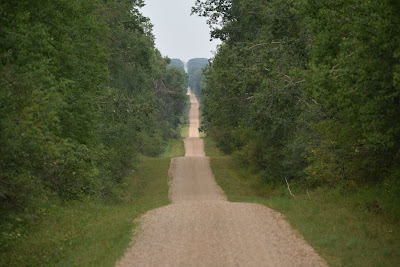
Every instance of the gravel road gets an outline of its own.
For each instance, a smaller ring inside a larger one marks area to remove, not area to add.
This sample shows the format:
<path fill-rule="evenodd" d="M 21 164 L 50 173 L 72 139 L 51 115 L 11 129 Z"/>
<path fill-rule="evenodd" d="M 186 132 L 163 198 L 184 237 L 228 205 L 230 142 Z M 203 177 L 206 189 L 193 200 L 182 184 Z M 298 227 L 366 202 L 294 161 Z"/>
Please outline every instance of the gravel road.
<path fill-rule="evenodd" d="M 173 204 L 148 212 L 142 219 L 142 226 L 125 255 L 116 266 L 327 266 L 326 262 L 293 230 L 280 213 L 259 204 L 228 202 L 222 190 L 216 183 L 210 168 L 209 158 L 205 157 L 203 142 L 199 137 L 198 129 L 199 125 L 198 103 L 195 95 L 189 94 L 191 102 L 189 138 L 185 138 L 185 157 L 171 159 L 170 174 L 172 178 L 170 186 L 170 197 Z"/>

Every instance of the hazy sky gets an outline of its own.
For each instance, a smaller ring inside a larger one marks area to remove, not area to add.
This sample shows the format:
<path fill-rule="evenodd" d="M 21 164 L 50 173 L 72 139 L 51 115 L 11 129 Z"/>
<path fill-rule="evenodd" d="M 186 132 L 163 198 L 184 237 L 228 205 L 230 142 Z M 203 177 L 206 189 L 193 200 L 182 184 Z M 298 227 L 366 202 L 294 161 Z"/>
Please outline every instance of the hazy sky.
<path fill-rule="evenodd" d="M 206 18 L 201 18 L 196 15 L 190 16 L 191 8 L 194 4 L 196 0 L 145 0 L 146 6 L 141 10 L 144 16 L 149 17 L 154 26 L 153 31 L 155 38 L 156 47 L 161 51 L 162 55 L 171 58 L 178 58 L 186 62 L 192 58 L 200 57 L 209 58 L 213 57 L 212 51 L 216 51 L 216 45 L 220 43 L 215 40 L 210 42 L 209 26 L 206 23 Z"/>

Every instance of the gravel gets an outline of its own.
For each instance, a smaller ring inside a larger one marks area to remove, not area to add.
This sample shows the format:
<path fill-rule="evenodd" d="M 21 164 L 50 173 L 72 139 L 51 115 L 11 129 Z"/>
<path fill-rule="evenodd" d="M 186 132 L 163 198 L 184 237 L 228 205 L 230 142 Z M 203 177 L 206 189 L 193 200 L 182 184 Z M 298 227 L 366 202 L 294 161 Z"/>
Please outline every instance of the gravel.
<path fill-rule="evenodd" d="M 203 140 L 199 138 L 198 102 L 194 95 L 190 95 L 191 102 L 189 138 L 185 138 L 185 157 L 171 159 L 170 174 L 172 178 L 170 186 L 170 196 L 172 204 L 149 212 L 141 218 L 142 226 L 133 239 L 132 245 L 117 264 L 119 266 L 327 266 L 326 262 L 290 226 L 281 214 L 267 207 L 257 204 L 228 202 L 222 190 L 216 183 L 210 168 L 209 158 L 205 157 Z"/>

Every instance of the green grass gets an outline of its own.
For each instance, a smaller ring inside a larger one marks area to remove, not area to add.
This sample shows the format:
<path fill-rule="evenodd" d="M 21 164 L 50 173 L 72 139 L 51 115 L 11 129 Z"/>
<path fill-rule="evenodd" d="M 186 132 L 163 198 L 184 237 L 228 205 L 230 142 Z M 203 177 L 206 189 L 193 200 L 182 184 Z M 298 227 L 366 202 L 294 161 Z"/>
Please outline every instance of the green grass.
<path fill-rule="evenodd" d="M 204 123 L 203 122 L 202 110 L 200 106 L 199 112 L 199 116 L 200 126 Z M 207 134 L 203 131 L 199 133 L 199 137 L 202 138 L 206 138 L 207 136 Z M 199 100 L 200 102 L 200 99 Z"/>
<path fill-rule="evenodd" d="M 301 233 L 304 237 L 331 266 L 400 266 L 400 225 L 383 214 L 366 210 L 364 201 L 374 189 L 360 189 L 350 194 L 344 194 L 338 189 L 323 188 L 308 191 L 300 184 L 290 186 L 297 199 L 290 197 L 285 185 L 281 185 L 274 188 L 263 182 L 262 176 L 257 171 L 239 164 L 230 155 L 224 155 L 215 147 L 215 143 L 206 137 L 205 142 L 206 155 L 211 158 L 211 167 L 217 182 L 225 192 L 229 201 L 251 202 L 263 204 L 283 213 L 291 225 Z"/>
<path fill-rule="evenodd" d="M 189 125 L 188 123 L 181 126 L 181 134 L 182 138 L 186 138 L 189 137 Z M 200 132 L 199 135 L 200 138 L 205 138 L 206 136 L 207 135 L 203 132 Z"/>
<path fill-rule="evenodd" d="M 163 158 L 168 158 L 183 157 L 185 153 L 183 140 L 181 139 L 170 139 L 164 153 L 163 153 L 159 156 Z"/>
<path fill-rule="evenodd" d="M 11 243 L 5 250 L 0 252 L 0 266 L 25 266 L 52 265 L 70 266 L 74 265 L 85 266 L 113 266 L 118 259 L 122 256 L 125 250 L 129 245 L 134 227 L 134 220 L 147 211 L 159 207 L 169 204 L 168 193 L 168 171 L 170 163 L 170 158 L 143 158 L 139 167 L 125 183 L 121 188 L 121 198 L 118 203 L 110 204 L 97 200 L 64 204 L 55 203 L 46 208 L 45 215 L 36 225 L 32 226 L 17 240 Z"/>
<path fill-rule="evenodd" d="M 183 138 L 187 138 L 189 135 L 189 124 L 188 122 L 186 123 L 181 125 L 181 137 Z"/>
<path fill-rule="evenodd" d="M 189 135 L 189 113 L 191 105 L 189 96 L 188 95 L 185 102 L 185 106 L 183 111 L 183 115 L 180 122 L 180 132 L 181 138 L 187 138 Z"/>

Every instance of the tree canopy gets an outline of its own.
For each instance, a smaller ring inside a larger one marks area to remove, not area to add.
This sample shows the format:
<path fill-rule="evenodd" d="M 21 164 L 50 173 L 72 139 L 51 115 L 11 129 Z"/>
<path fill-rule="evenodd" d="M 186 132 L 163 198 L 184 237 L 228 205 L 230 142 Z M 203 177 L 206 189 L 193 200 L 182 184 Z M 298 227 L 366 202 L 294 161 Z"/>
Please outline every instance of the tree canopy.
<path fill-rule="evenodd" d="M 212 37 L 224 41 L 206 72 L 205 86 L 202 90 L 202 99 L 204 122 L 202 128 L 215 140 L 224 152 L 233 152 L 240 159 L 265 171 L 265 179 L 273 183 L 288 180 L 304 181 L 312 186 L 328 185 L 332 186 L 377 183 L 383 184 L 387 193 L 399 203 L 400 181 L 400 126 L 399 53 L 400 33 L 399 22 L 400 3 L 392 0 L 378 1 L 355 0 L 351 1 L 322 1 L 300 0 L 290 1 L 274 0 L 270 1 L 254 0 L 198 0 L 192 10 L 196 14 L 207 17 Z"/>
<path fill-rule="evenodd" d="M 40 205 L 48 199 L 77 200 L 88 197 L 103 198 L 114 198 L 116 185 L 123 182 L 128 172 L 135 168 L 139 154 L 155 156 L 161 152 L 167 139 L 178 135 L 177 128 L 184 104 L 186 88 L 184 70 L 166 67 L 169 62 L 154 46 L 154 38 L 151 32 L 152 25 L 137 9 L 144 5 L 141 0 L 105 1 L 83 0 L 79 1 L 55 0 L 35 1 L 2 1 L 0 5 L 1 18 L 0 23 L 0 88 L 0 214 L 0 227 L 5 230 L 13 225 L 7 222 L 18 213 L 25 214 L 25 218 L 32 218 L 40 213 Z"/>
<path fill-rule="evenodd" d="M 184 71 L 185 67 L 185 64 L 179 59 L 171 59 L 171 63 L 170 61 L 169 66 L 176 66 L 174 67 L 182 68 Z"/>
<path fill-rule="evenodd" d="M 200 91 L 201 93 L 201 89 L 204 85 L 205 80 L 204 82 L 203 68 L 209 65 L 209 60 L 205 58 L 194 58 L 189 60 L 187 64 L 188 72 L 188 82 L 189 86 L 194 93 L 199 96 L 201 96 Z"/>

